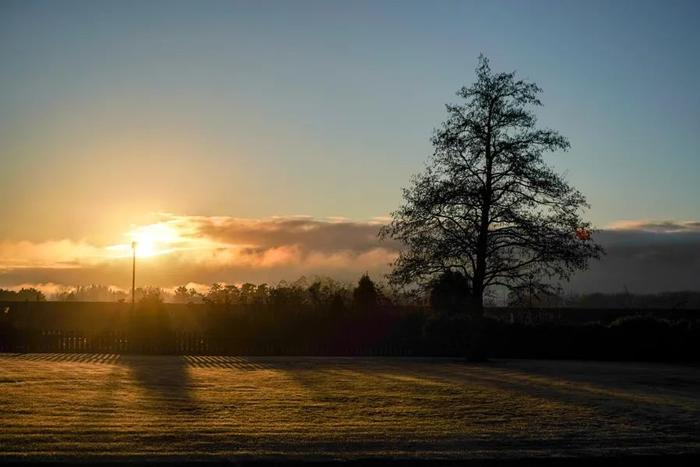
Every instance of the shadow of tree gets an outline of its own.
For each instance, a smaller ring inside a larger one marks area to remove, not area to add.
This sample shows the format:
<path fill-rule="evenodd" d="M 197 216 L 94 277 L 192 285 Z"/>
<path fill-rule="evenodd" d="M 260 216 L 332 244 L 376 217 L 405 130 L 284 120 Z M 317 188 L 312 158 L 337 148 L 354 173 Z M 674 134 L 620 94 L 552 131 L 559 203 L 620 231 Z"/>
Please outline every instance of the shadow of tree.
<path fill-rule="evenodd" d="M 187 367 L 187 359 L 183 356 L 171 356 L 167 357 L 146 355 L 122 355 L 119 362 L 129 369 L 136 385 L 144 390 L 146 395 L 155 408 L 175 414 L 198 413 L 198 407 L 192 392 L 192 383 Z"/>

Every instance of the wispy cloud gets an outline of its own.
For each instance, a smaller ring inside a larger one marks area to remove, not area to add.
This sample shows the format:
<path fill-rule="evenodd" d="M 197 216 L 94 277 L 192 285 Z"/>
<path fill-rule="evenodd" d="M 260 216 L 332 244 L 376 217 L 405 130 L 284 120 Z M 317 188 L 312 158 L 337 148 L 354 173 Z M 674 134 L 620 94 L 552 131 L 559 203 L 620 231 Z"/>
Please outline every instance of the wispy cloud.
<path fill-rule="evenodd" d="M 30 268 L 38 267 L 60 269 L 80 267 L 82 265 L 99 263 L 109 257 L 104 249 L 86 242 L 64 239 L 41 242 L 18 241 L 18 242 L 0 241 L 0 271 L 9 269 Z"/>
<path fill-rule="evenodd" d="M 643 232 L 666 233 L 693 232 L 700 232 L 700 221 L 683 221 L 663 220 L 659 221 L 651 220 L 620 220 L 609 225 L 608 230 L 619 231 L 636 231 Z"/>

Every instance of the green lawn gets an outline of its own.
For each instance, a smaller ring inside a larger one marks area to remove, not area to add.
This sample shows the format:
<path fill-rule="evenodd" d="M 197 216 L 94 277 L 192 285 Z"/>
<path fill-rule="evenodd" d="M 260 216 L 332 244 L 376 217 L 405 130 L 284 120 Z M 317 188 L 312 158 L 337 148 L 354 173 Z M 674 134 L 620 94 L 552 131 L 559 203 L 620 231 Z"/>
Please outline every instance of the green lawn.
<path fill-rule="evenodd" d="M 478 365 L 464 364 L 450 359 L 237 357 L 169 357 L 61 354 L 0 354 L 0 458 L 25 458 L 111 456 L 201 458 L 216 456 L 245 459 L 253 457 L 350 458 L 367 457 L 418 458 L 455 458 L 682 453 L 700 454 L 700 368 L 657 364 L 535 361 L 510 360 Z"/>

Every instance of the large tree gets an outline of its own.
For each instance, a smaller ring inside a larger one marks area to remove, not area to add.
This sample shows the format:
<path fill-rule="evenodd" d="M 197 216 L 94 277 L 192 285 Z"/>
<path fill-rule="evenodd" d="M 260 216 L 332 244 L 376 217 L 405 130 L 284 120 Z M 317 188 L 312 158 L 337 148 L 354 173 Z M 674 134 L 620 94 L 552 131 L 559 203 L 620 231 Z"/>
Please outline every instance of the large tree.
<path fill-rule="evenodd" d="M 589 222 L 582 219 L 581 212 L 588 207 L 584 196 L 551 168 L 543 159 L 543 153 L 568 150 L 569 141 L 554 130 L 537 128 L 533 108 L 542 105 L 538 97 L 541 90 L 536 84 L 518 79 L 515 73 L 493 73 L 487 59 L 480 55 L 476 83 L 458 90 L 457 95 L 463 99 L 459 104 L 447 105 L 448 118 L 432 137 L 434 151 L 424 172 L 414 177 L 409 188 L 403 190 L 404 204 L 392 214 L 392 221 L 382 229 L 380 235 L 398 240 L 403 246 L 389 279 L 396 284 L 425 284 L 446 271 L 458 270 L 469 279 L 475 311 L 482 313 L 484 294 L 489 288 L 500 286 L 515 290 L 524 287 L 548 290 L 559 280 L 568 279 L 575 270 L 585 268 L 589 259 L 599 257 L 603 250 L 591 239 Z"/>

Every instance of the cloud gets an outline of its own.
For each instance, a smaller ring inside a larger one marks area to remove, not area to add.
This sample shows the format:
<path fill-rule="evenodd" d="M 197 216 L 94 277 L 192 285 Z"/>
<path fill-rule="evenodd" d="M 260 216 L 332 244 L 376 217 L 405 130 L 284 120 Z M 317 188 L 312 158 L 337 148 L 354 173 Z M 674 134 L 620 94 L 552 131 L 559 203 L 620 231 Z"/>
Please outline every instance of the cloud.
<path fill-rule="evenodd" d="M 43 267 L 48 268 L 60 269 L 80 267 L 80 264 L 93 264 L 101 261 L 106 253 L 100 248 L 82 241 L 80 242 L 65 239 L 56 241 L 49 241 L 37 243 L 26 241 L 12 242 L 0 241 L 0 271 L 10 269 Z"/>
<path fill-rule="evenodd" d="M 700 290 L 700 221 L 649 221 L 620 221 L 598 232 L 595 237 L 605 248 L 607 253 L 600 261 L 592 262 L 588 270 L 578 273 L 565 288 L 579 292 L 620 292 L 625 289 L 635 293 L 655 293 L 665 291 Z"/>
<path fill-rule="evenodd" d="M 377 233 L 381 222 L 377 220 L 365 222 L 355 222 L 339 218 L 321 220 L 302 216 L 294 217 L 277 217 L 266 219 L 212 218 L 204 217 L 175 218 L 178 221 L 195 225 L 198 233 L 210 238 L 230 244 L 253 244 L 260 248 L 274 248 L 286 245 L 296 245 L 302 255 L 311 252 L 334 252 L 343 251 L 359 254 L 379 247 Z M 381 247 L 395 249 L 397 245 L 392 242 L 384 242 Z"/>
<path fill-rule="evenodd" d="M 642 232 L 663 233 L 698 232 L 700 232 L 700 221 L 681 221 L 681 222 L 670 220 L 659 221 L 641 220 L 624 220 L 613 223 L 609 226 L 607 230 L 616 231 L 623 231 L 627 232 L 634 231 Z"/>
<path fill-rule="evenodd" d="M 259 219 L 162 214 L 156 224 L 133 227 L 127 237 L 135 235 L 147 244 L 150 256 L 138 259 L 137 282 L 141 285 L 156 285 L 169 288 L 188 283 L 209 284 L 213 282 L 238 283 L 247 281 L 272 283 L 305 275 L 328 275 L 343 280 L 354 280 L 365 270 L 378 279 L 389 270 L 389 264 L 397 255 L 398 245 L 391 241 L 379 241 L 377 231 L 388 219 L 379 218 L 361 222 L 338 217 L 321 219 L 304 216 L 275 217 Z M 618 292 L 626 288 L 633 292 L 657 292 L 669 290 L 700 289 L 700 221 L 678 221 L 628 220 L 617 222 L 596 232 L 594 238 L 606 248 L 607 255 L 600 260 L 592 262 L 588 270 L 576 274 L 564 289 L 577 292 Z M 126 287 L 130 286 L 130 242 L 113 245 L 94 245 L 85 241 L 61 240 L 37 243 L 25 242 L 0 242 L 0 287 L 35 284 L 52 284 L 48 288 L 70 285 L 98 283 Z"/>
<path fill-rule="evenodd" d="M 192 281 L 208 283 L 217 282 L 267 281 L 272 282 L 304 275 L 330 275 L 343 279 L 352 279 L 367 270 L 377 276 L 382 276 L 397 253 L 396 244 L 390 241 L 380 242 L 377 236 L 382 220 L 374 219 L 364 222 L 351 221 L 343 218 L 318 219 L 304 216 L 278 217 L 259 219 L 247 219 L 227 217 L 183 216 L 163 214 L 158 223 L 132 228 L 128 236 L 139 241 L 138 275 L 141 283 L 171 287 Z M 70 284 L 108 283 L 126 286 L 130 280 L 131 239 L 124 243 L 100 246 L 67 240 L 41 243 L 7 243 L 4 250 L 0 247 L 0 286 L 11 284 L 52 282 Z"/>

